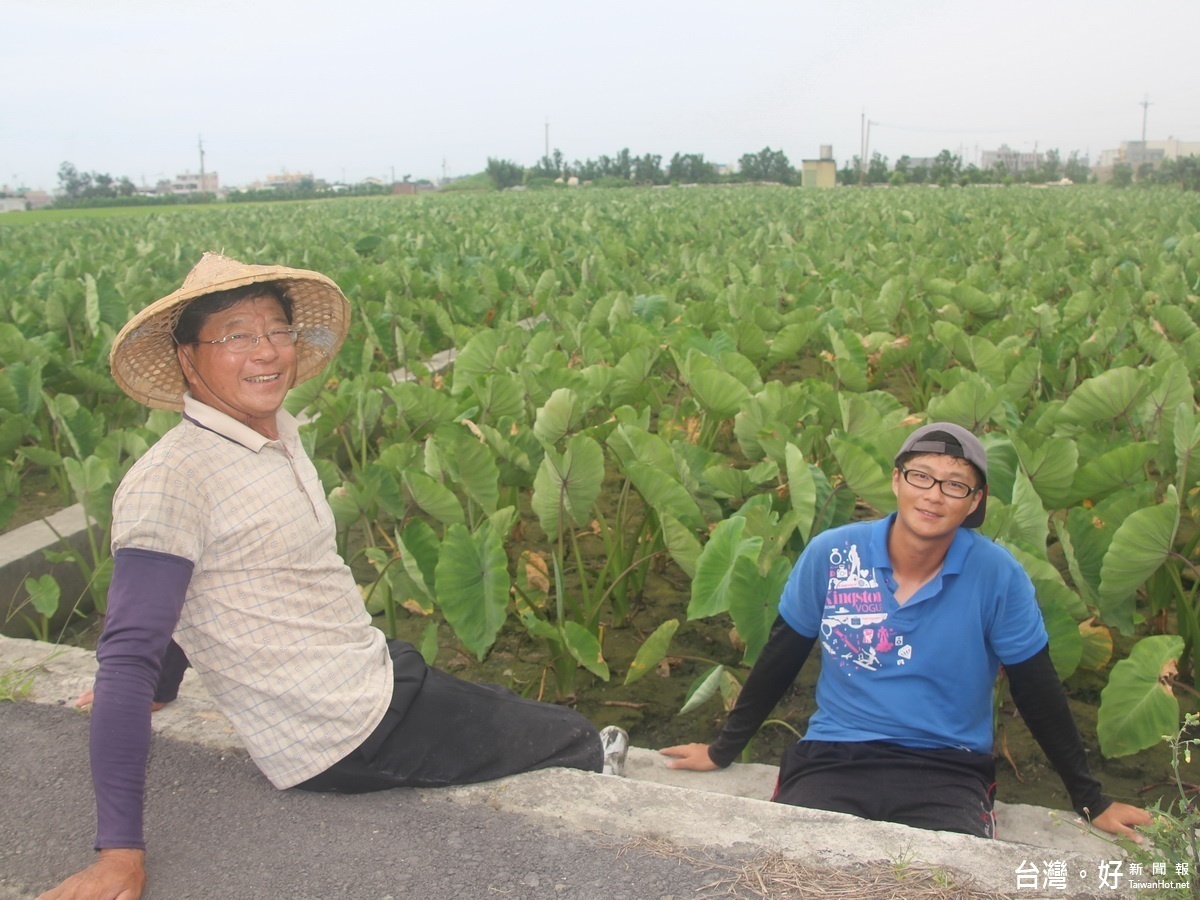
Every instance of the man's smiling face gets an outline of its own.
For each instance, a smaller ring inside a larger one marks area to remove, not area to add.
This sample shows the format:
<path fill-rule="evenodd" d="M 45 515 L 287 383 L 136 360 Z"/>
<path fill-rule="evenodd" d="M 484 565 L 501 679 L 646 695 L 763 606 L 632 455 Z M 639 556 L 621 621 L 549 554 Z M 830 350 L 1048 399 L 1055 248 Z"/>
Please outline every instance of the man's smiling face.
<path fill-rule="evenodd" d="M 228 308 L 210 315 L 200 330 L 198 344 L 182 345 L 177 348 L 177 355 L 193 397 L 211 407 L 227 414 L 269 438 L 277 438 L 276 415 L 296 377 L 297 356 L 295 344 L 275 345 L 264 336 L 270 332 L 291 327 L 280 303 L 274 296 L 263 295 L 243 300 Z M 262 336 L 248 352 L 234 353 L 224 344 L 203 342 L 214 341 L 239 333 Z"/>

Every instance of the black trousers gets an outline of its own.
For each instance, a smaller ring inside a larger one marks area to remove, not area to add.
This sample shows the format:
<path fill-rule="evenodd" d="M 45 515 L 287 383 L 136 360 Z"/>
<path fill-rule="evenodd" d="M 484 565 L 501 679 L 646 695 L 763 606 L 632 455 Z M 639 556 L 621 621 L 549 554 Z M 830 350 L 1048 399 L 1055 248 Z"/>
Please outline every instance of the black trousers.
<path fill-rule="evenodd" d="M 828 742 L 803 740 L 786 748 L 773 801 L 798 806 L 847 813 L 871 820 L 896 822 L 923 829 L 956 832 L 991 838 L 996 833 L 993 800 L 995 789 L 995 767 L 990 755 L 955 749 L 915 749 L 884 742 Z"/>
<path fill-rule="evenodd" d="M 568 708 L 526 699 L 499 685 L 468 682 L 426 665 L 418 651 L 405 641 L 389 641 L 395 676 L 392 701 L 383 721 L 359 747 L 324 772 L 296 786 L 302 790 L 359 793 L 401 787 L 432 787 L 474 783 L 553 766 L 601 772 L 603 753 L 597 729 L 581 714 Z"/>

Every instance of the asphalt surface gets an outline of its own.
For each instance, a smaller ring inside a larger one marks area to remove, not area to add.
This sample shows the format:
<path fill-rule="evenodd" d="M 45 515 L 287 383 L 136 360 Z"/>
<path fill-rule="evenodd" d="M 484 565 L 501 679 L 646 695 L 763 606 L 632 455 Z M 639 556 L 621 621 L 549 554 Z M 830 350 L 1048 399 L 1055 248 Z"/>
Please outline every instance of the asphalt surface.
<path fill-rule="evenodd" d="M 148 854 L 148 898 L 222 898 L 240 900 L 267 898 L 573 898 L 654 898 L 703 896 L 714 872 L 662 854 L 642 851 L 610 838 L 536 825 L 523 815 L 437 797 L 437 792 L 403 789 L 367 795 L 337 796 L 274 790 L 244 754 L 221 752 L 156 736 L 148 777 L 146 830 L 152 841 Z M 91 862 L 94 810 L 87 760 L 87 716 L 64 708 L 31 703 L 4 703 L 0 705 L 0 808 L 7 838 L 0 843 L 0 888 L 14 897 L 33 896 Z M 737 856 L 718 852 L 717 860 Z"/>
<path fill-rule="evenodd" d="M 804 866 L 816 887 L 839 882 L 843 897 L 860 897 L 880 876 L 935 870 L 957 884 L 1012 897 L 1128 896 L 1124 889 L 1093 891 L 1100 864 L 1124 853 L 1067 814 L 1032 806 L 996 804 L 1004 840 L 987 840 L 769 803 L 776 767 L 738 764 L 714 773 L 668 770 L 661 754 L 631 747 L 624 778 L 552 768 L 477 785 L 347 796 L 275 790 L 257 770 L 194 673 L 188 673 L 177 700 L 155 715 L 146 804 L 149 898 L 429 898 L 579 898 L 601 900 L 760 896 L 744 878 L 741 893 L 730 894 L 731 875 L 750 867 L 759 876 L 778 857 Z M 93 860 L 94 803 L 88 764 L 88 715 L 73 708 L 73 701 L 95 678 L 95 655 L 80 650 L 0 637 L 0 697 L 20 684 L 24 700 L 0 703 L 0 835 L 0 900 L 29 900 Z M 1065 890 L 1042 892 L 1022 885 L 1019 872 L 1053 862 L 1072 873 Z M 893 896 L 909 896 L 912 888 L 897 879 Z M 860 876 L 864 865 L 877 866 L 865 881 Z"/>

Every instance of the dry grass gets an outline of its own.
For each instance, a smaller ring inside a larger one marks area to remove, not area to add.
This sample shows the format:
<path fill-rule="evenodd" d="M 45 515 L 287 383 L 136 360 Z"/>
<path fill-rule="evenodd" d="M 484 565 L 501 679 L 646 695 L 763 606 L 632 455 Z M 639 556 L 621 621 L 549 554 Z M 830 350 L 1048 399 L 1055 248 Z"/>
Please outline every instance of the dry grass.
<path fill-rule="evenodd" d="M 628 852 L 650 853 L 676 859 L 713 873 L 714 879 L 702 889 L 705 897 L 764 898 L 793 898 L 797 900 L 812 898 L 853 898 L 857 900 L 889 900 L 894 897 L 909 900 L 1019 900 L 1015 895 L 979 888 L 970 877 L 950 870 L 913 863 L 880 861 L 838 869 L 807 865 L 776 852 L 764 853 L 733 864 L 718 862 L 704 851 L 681 848 L 665 841 L 640 838 L 623 843 L 618 850 L 618 856 Z"/>

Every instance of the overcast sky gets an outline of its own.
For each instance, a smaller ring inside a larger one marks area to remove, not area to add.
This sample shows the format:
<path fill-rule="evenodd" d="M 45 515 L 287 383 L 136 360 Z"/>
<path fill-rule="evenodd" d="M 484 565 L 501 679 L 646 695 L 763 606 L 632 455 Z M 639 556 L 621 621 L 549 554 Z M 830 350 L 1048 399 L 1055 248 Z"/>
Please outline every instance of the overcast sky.
<path fill-rule="evenodd" d="M 1200 0 L 1005 0 L 791 0 L 546 2 L 526 0 L 0 0 L 0 183 L 54 189 L 59 163 L 150 183 L 199 167 L 198 140 L 203 139 L 206 169 L 219 171 L 222 185 L 243 185 L 285 169 L 331 180 L 454 177 L 482 170 L 490 155 L 532 166 L 544 152 L 546 137 L 571 160 L 617 153 L 701 153 L 712 162 L 729 162 L 767 146 L 784 151 L 795 166 L 830 143 L 840 164 L 859 152 L 865 112 L 871 153 L 930 157 L 946 147 L 970 162 L 997 146 L 1092 154 L 1142 136 L 1143 100 L 1149 98 L 1146 137 L 1200 141 L 1200 78 L 1197 73 Z"/>

